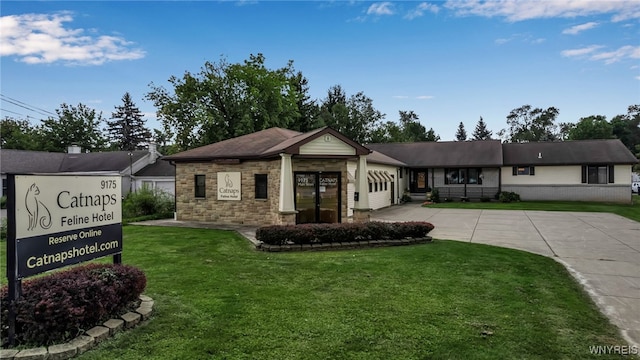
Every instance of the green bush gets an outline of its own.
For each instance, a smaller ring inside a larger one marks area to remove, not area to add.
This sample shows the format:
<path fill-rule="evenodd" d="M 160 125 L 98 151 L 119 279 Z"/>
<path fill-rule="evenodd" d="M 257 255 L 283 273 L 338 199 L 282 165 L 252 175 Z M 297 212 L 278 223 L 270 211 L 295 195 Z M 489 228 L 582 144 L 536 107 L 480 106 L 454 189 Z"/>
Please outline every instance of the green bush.
<path fill-rule="evenodd" d="M 6 209 L 7 203 L 6 205 L 7 201 L 7 197 L 6 196 L 2 196 L 1 198 L 0 196 L 0 208 L 2 209 Z"/>
<path fill-rule="evenodd" d="M 439 203 L 440 201 L 440 197 L 439 190 L 436 188 L 434 188 L 431 195 L 431 201 L 435 203 Z"/>
<path fill-rule="evenodd" d="M 508 192 L 504 191 L 500 193 L 499 197 L 499 201 L 504 203 L 519 202 L 520 200 L 520 195 L 514 192 Z"/>
<path fill-rule="evenodd" d="M 137 305 L 138 298 L 146 286 L 146 277 L 142 271 L 132 266 L 109 264 L 90 264 L 73 268 L 23 282 L 21 296 L 16 303 L 16 338 L 18 345 L 35 346 L 45 346 L 70 340 L 83 332 L 109 319 L 121 315 Z M 4 344 L 8 336 L 8 289 L 5 285 L 0 291 L 2 340 Z"/>
<path fill-rule="evenodd" d="M 4 217 L 0 220 L 0 240 L 6 240 L 7 238 L 7 219 L 8 218 Z"/>
<path fill-rule="evenodd" d="M 152 215 L 158 215 L 159 217 L 168 218 L 173 217 L 173 213 L 175 208 L 174 197 L 171 195 L 163 191 L 150 189 L 145 186 L 135 192 L 129 193 L 125 198 L 123 202 L 123 219 L 135 218 Z"/>
<path fill-rule="evenodd" d="M 397 222 L 393 223 L 381 222 L 369 222 L 367 223 L 346 223 L 324 224 L 280 225 L 265 226 L 256 230 L 256 238 L 264 243 L 274 245 L 348 242 L 390 239 L 395 240 L 409 237 L 416 238 L 424 237 L 435 227 L 429 222 Z"/>

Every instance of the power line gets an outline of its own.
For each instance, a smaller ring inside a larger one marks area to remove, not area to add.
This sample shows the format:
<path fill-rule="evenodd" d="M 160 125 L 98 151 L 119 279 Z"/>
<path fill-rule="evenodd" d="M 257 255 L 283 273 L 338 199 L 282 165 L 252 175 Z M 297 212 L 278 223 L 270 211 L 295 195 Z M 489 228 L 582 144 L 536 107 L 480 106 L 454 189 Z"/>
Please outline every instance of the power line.
<path fill-rule="evenodd" d="M 47 110 L 34 106 L 13 98 L 7 96 L 3 94 L 0 94 L 0 100 L 1 100 L 14 105 L 25 109 L 34 112 L 38 113 L 45 116 L 57 116 L 56 114 Z"/>
<path fill-rule="evenodd" d="M 0 107 L 0 111 L 11 113 L 15 114 L 16 115 L 22 116 L 26 116 L 26 115 L 19 113 L 9 110 L 1 108 Z"/>

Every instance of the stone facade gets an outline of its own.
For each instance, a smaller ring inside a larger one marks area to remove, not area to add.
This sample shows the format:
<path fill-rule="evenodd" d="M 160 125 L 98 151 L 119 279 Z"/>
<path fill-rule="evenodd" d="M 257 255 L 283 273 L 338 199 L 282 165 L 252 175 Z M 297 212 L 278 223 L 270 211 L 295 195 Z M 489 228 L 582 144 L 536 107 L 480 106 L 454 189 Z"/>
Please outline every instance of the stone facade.
<path fill-rule="evenodd" d="M 177 220 L 199 221 L 232 224 L 248 224 L 252 225 L 275 224 L 279 222 L 278 205 L 279 200 L 280 160 L 248 161 L 237 164 L 195 163 L 176 163 L 176 200 Z M 217 172 L 241 172 L 241 201 L 217 199 Z M 255 174 L 267 174 L 267 199 L 255 199 Z M 195 198 L 195 175 L 205 175 L 205 198 Z"/>
<path fill-rule="evenodd" d="M 177 220 L 212 222 L 224 224 L 268 225 L 277 224 L 295 224 L 295 213 L 279 213 L 280 178 L 281 159 L 272 160 L 256 160 L 244 161 L 239 164 L 218 164 L 209 162 L 195 163 L 176 163 L 176 204 Z M 347 197 L 347 159 L 316 159 L 292 158 L 292 168 L 294 172 L 341 172 L 341 220 L 346 223 L 348 206 Z M 241 201 L 217 200 L 217 172 L 241 172 Z M 267 174 L 268 193 L 266 199 L 255 199 L 255 174 Z M 206 191 L 204 198 L 195 198 L 195 175 L 205 175 Z"/>

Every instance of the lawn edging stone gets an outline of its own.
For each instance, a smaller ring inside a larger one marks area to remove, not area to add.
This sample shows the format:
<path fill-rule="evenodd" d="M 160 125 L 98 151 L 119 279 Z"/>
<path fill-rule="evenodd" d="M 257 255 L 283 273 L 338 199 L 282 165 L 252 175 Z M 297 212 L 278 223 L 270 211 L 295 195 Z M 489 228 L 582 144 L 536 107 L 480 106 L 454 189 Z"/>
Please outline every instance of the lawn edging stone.
<path fill-rule="evenodd" d="M 86 352 L 123 329 L 131 329 L 148 319 L 153 312 L 153 307 L 154 303 L 153 299 L 145 295 L 140 295 L 139 299 L 141 300 L 140 306 L 133 312 L 129 312 L 116 319 L 109 319 L 104 324 L 96 326 L 88 330 L 83 334 L 65 343 L 42 347 L 18 350 L 14 349 L 0 349 L 0 360 L 64 360 L 69 359 Z"/>
<path fill-rule="evenodd" d="M 394 240 L 375 240 L 352 242 L 346 242 L 342 243 L 338 242 L 325 243 L 297 244 L 289 244 L 277 245 L 260 243 L 255 246 L 257 250 L 269 252 L 308 251 L 344 250 L 349 249 L 369 248 L 391 246 L 398 246 L 427 243 L 432 242 L 432 237 L 427 236 L 420 238 L 409 238 Z"/>

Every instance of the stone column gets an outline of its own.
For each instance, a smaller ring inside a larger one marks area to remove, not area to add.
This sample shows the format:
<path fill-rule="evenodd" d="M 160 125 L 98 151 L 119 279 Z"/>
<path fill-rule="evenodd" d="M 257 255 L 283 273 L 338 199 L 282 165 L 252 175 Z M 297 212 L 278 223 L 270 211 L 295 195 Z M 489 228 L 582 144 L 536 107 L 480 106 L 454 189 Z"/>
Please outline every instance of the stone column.
<path fill-rule="evenodd" d="M 280 188 L 279 191 L 279 216 L 281 224 L 295 224 L 295 216 L 296 212 L 295 208 L 294 197 L 293 176 L 291 154 L 280 153 L 281 159 Z"/>
<path fill-rule="evenodd" d="M 357 200 L 354 205 L 353 222 L 368 222 L 370 218 L 370 211 L 368 195 L 368 175 L 366 155 L 360 155 L 358 160 L 357 169 L 356 189 L 355 190 L 359 195 Z"/>

